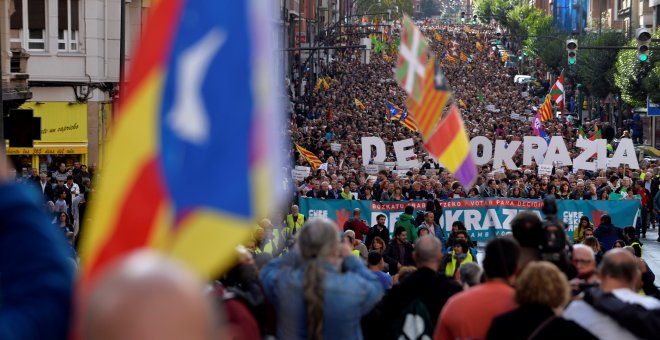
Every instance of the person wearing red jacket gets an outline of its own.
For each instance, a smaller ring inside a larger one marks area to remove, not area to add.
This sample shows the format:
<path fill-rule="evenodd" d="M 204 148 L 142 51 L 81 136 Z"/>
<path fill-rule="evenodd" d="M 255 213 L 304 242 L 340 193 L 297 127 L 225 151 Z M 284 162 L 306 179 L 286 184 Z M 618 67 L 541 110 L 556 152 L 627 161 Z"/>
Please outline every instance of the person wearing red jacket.
<path fill-rule="evenodd" d="M 634 183 L 635 193 L 641 195 L 641 205 L 640 209 L 641 217 L 641 234 L 638 227 L 637 233 L 642 238 L 646 238 L 647 225 L 649 222 L 649 207 L 652 207 L 652 201 L 650 197 L 650 193 L 644 186 L 644 181 L 637 181 Z"/>
<path fill-rule="evenodd" d="M 360 240 L 364 242 L 364 238 L 368 232 L 368 226 L 364 221 L 360 220 L 361 212 L 359 208 L 355 208 L 353 212 L 353 218 L 345 222 L 343 229 L 345 231 L 350 230 L 354 230 L 356 239 Z"/>

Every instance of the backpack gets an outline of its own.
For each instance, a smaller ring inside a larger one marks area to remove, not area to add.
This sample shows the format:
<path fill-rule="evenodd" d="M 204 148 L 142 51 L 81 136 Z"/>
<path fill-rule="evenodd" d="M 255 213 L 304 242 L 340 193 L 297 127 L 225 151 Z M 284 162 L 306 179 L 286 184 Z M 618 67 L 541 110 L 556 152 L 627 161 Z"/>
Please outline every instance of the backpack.
<path fill-rule="evenodd" d="M 394 338 L 398 340 L 431 340 L 433 336 L 435 321 L 431 320 L 426 306 L 418 299 L 414 299 L 406 307 L 395 321 L 393 325 L 394 329 Z"/>

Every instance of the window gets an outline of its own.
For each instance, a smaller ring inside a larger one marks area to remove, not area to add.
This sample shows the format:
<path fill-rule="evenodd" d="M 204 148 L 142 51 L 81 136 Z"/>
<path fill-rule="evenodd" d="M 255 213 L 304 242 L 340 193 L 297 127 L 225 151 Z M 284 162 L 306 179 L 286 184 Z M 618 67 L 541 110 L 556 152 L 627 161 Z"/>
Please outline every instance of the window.
<path fill-rule="evenodd" d="M 79 0 L 58 0 L 58 51 L 75 52 L 79 50 Z"/>
<path fill-rule="evenodd" d="M 13 0 L 10 4 L 10 41 L 12 49 L 22 47 L 34 51 L 45 51 L 46 45 L 46 4 L 45 0 Z"/>

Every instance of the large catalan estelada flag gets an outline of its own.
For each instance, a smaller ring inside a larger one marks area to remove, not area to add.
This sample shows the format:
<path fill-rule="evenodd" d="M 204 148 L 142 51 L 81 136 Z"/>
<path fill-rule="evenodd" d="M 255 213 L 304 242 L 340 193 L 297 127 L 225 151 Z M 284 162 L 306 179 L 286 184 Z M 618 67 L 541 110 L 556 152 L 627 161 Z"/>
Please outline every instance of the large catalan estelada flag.
<path fill-rule="evenodd" d="M 153 2 L 147 26 L 143 32 L 126 88 L 122 92 L 110 142 L 106 147 L 103 177 L 92 201 L 92 223 L 84 232 L 81 254 L 83 285 L 89 285 L 105 265 L 127 253 L 140 248 L 154 248 L 173 255 L 202 275 L 209 277 L 232 265 L 235 247 L 248 238 L 256 219 L 268 215 L 270 201 L 275 203 L 273 180 L 267 175 L 278 173 L 284 143 L 278 138 L 280 112 L 278 108 L 276 72 L 273 67 L 270 33 L 270 7 L 257 1 L 164 0 Z"/>

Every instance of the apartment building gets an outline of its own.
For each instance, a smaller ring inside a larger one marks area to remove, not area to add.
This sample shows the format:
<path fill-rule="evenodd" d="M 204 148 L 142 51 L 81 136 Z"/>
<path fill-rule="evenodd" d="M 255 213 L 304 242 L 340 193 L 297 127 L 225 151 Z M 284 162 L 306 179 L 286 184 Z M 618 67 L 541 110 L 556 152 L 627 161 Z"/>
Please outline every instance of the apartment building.
<path fill-rule="evenodd" d="M 118 92 L 120 61 L 121 4 L 125 4 L 125 64 L 128 71 L 136 42 L 140 35 L 150 4 L 150 0 L 0 0 L 2 24 L 0 28 L 2 51 L 2 71 L 3 81 L 23 79 L 29 93 L 23 100 L 14 101 L 13 108 L 32 109 L 35 116 L 41 117 L 41 140 L 35 141 L 34 148 L 6 148 L 7 153 L 17 166 L 41 169 L 63 162 L 69 164 L 78 161 L 84 164 L 100 164 L 103 144 L 112 115 L 113 104 Z"/>

